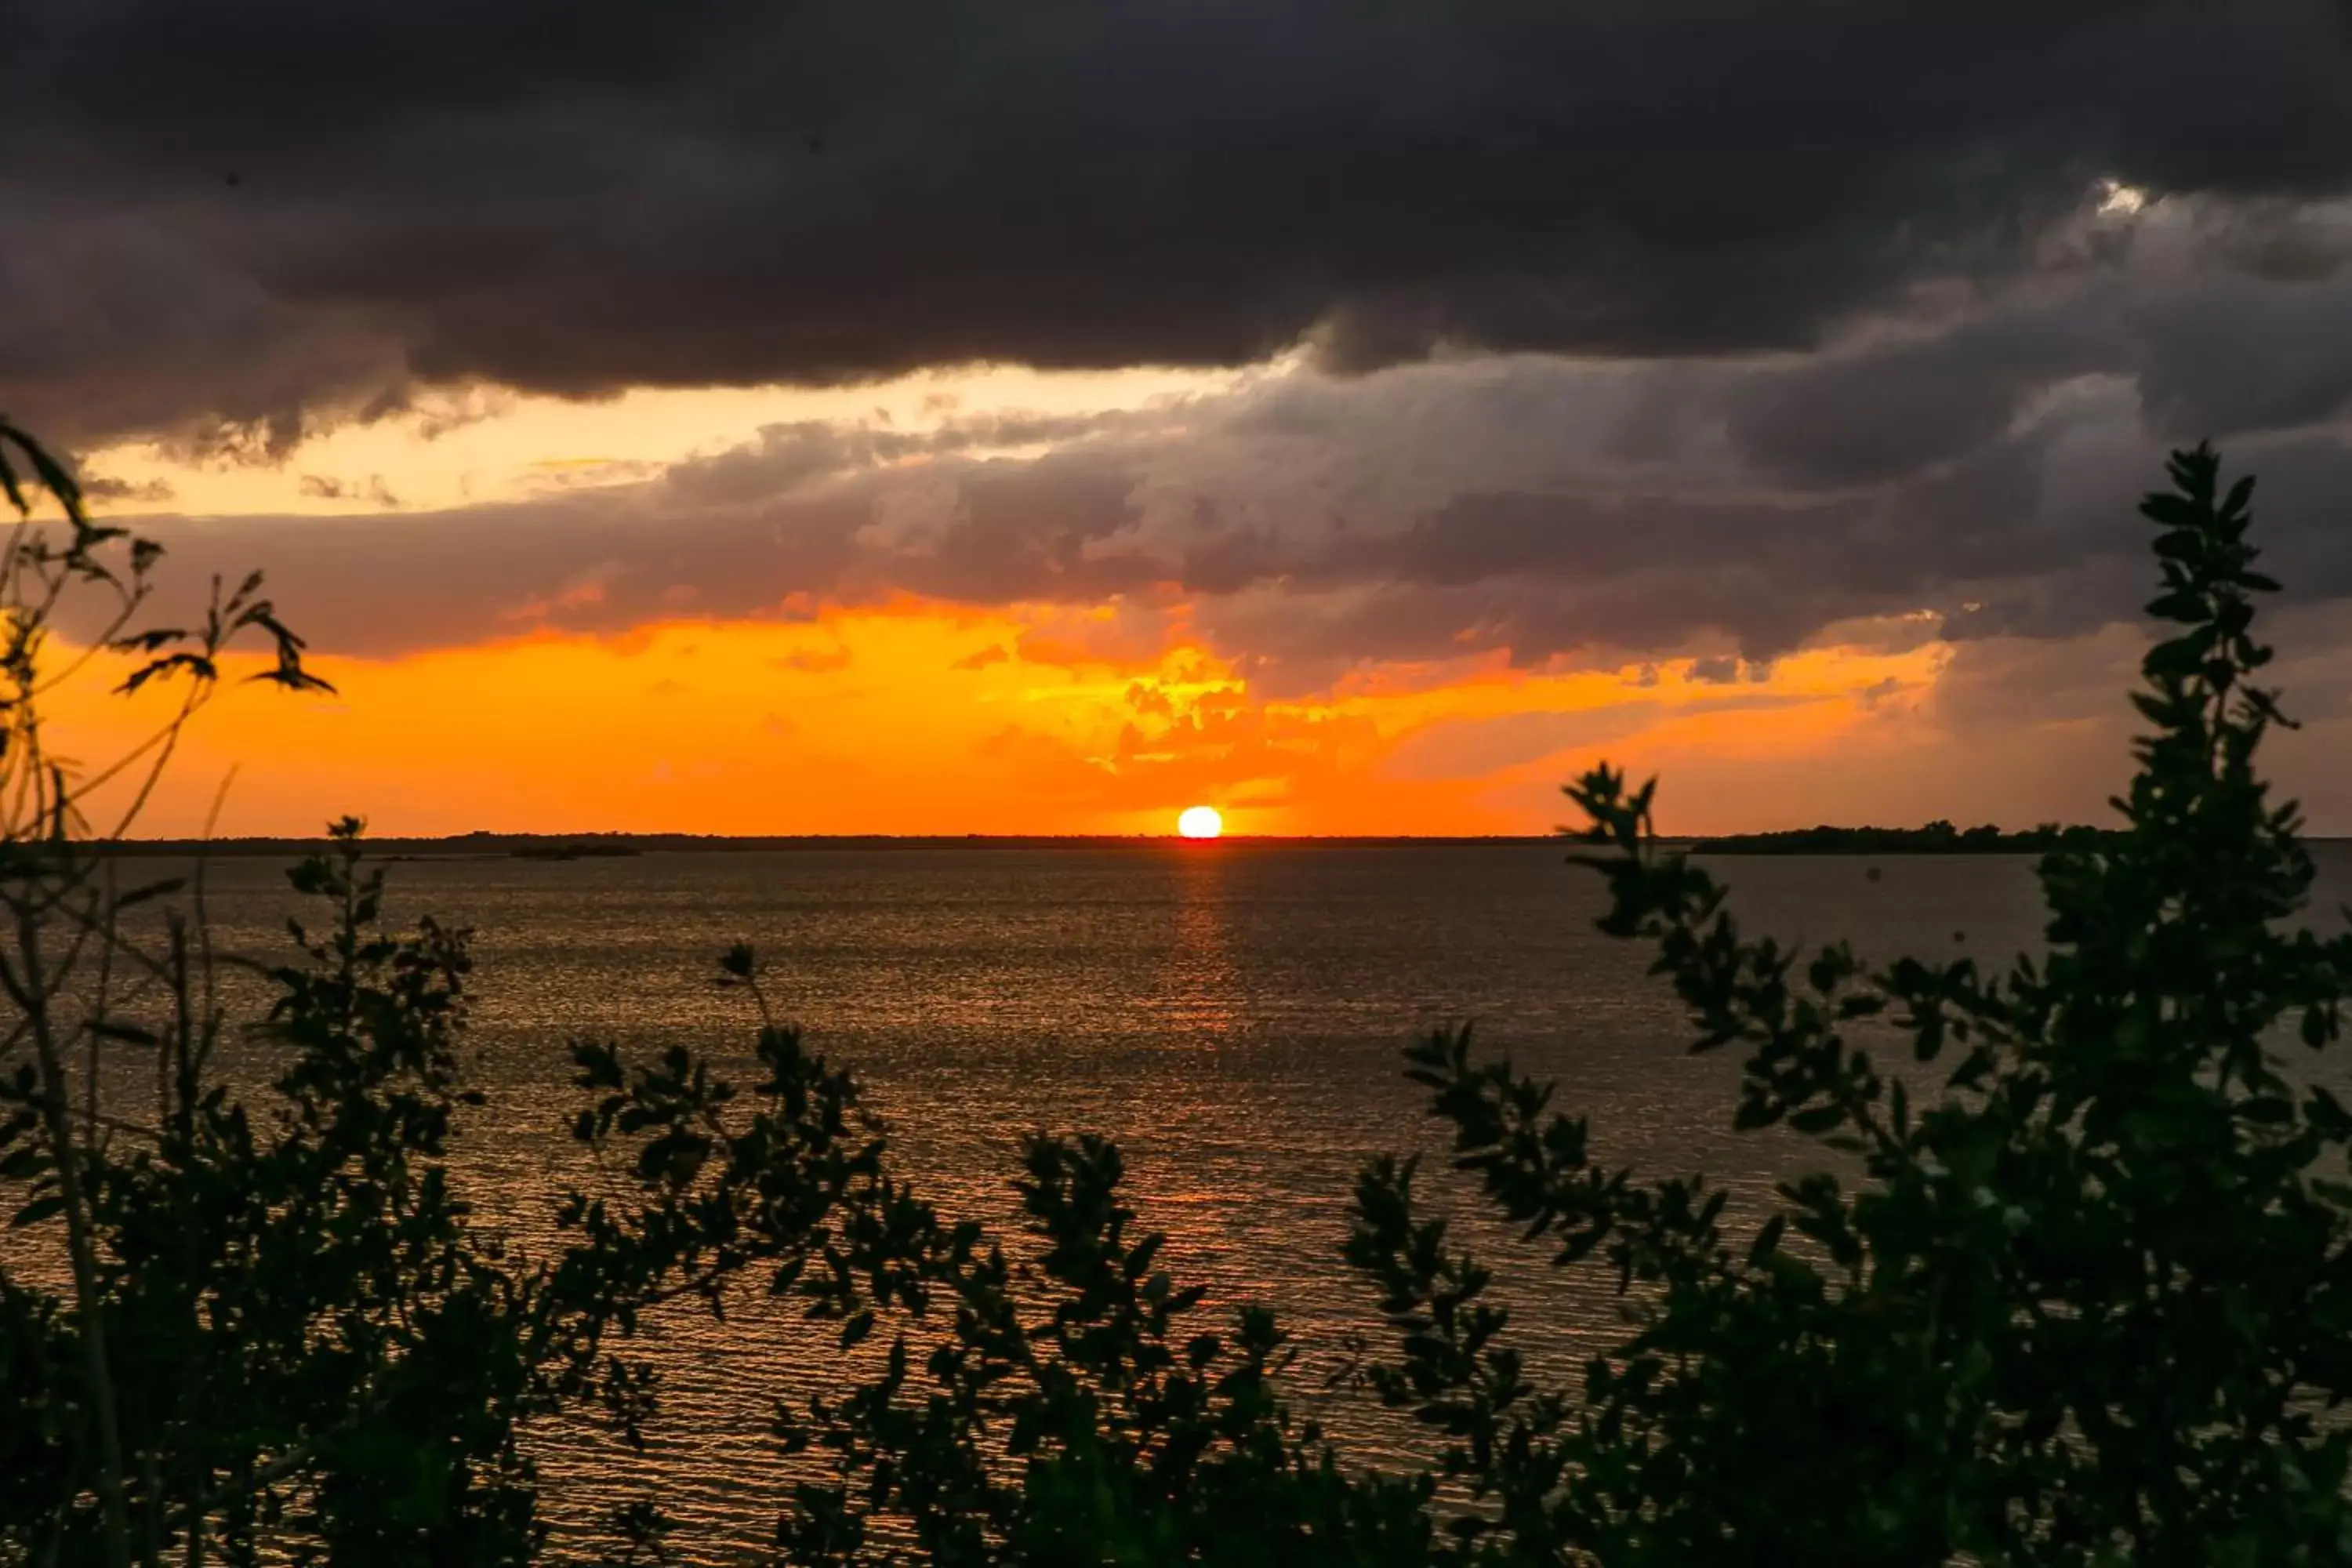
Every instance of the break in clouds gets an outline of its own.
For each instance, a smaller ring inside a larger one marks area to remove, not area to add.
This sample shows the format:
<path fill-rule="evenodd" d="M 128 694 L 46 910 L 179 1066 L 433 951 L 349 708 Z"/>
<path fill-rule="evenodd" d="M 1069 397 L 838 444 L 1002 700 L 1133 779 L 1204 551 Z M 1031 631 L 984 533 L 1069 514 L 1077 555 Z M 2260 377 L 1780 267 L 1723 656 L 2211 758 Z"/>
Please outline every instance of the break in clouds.
<path fill-rule="evenodd" d="M 1504 649 L 1519 664 L 1686 656 L 1733 675 L 1826 636 L 2070 638 L 2130 615 L 2145 575 L 2131 504 L 2168 444 L 2210 435 L 2259 468 L 2273 564 L 2308 606 L 2352 594 L 2352 548 L 2326 498 L 2347 493 L 2352 318 L 2352 21 L 2330 0 L 2232 5 L 1391 0 L 1175 5 L 1060 0 L 673 6 L 46 0 L 13 26 L 12 134 L 0 167 L 0 406 L 72 444 L 140 437 L 237 460 L 283 459 L 310 430 L 406 414 L 423 388 L 482 382 L 588 398 L 635 385 L 843 382 L 982 360 L 1059 367 L 1283 364 L 1185 404 L 1085 417 L 773 427 L 754 444 L 625 483 L 453 513 L 187 522 L 167 531 L 183 556 L 262 562 L 326 647 L 381 655 L 554 626 L 604 632 L 664 616 L 758 616 L 907 592 L 956 601 L 1169 604 L 1270 690 L 1314 690 L 1358 665 Z"/>

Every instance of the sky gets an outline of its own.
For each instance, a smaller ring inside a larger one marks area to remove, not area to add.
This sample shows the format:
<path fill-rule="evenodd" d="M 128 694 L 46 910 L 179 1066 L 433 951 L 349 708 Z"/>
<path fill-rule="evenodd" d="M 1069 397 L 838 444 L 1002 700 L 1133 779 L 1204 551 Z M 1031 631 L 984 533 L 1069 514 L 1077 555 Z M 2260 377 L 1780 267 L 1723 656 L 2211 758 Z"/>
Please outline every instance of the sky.
<path fill-rule="evenodd" d="M 7 135 L 0 142 L 0 409 L 72 457 L 101 512 L 165 543 L 163 614 L 256 566 L 333 694 L 236 689 L 200 716 L 144 822 L 149 832 L 300 833 L 349 811 L 382 832 L 1159 833 L 1203 803 L 1242 833 L 1538 833 L 1569 818 L 1559 785 L 1601 759 L 1661 777 L 1661 826 L 1696 834 L 1832 823 L 2097 821 L 2126 776 L 2149 527 L 2133 510 L 2172 446 L 2211 438 L 2232 470 L 2253 470 L 2291 734 L 2271 761 L 2319 833 L 2352 834 L 2352 9 L 2340 1 L 1865 0 L 28 0 L 12 12 Z M 156 715 L 90 684 L 58 694 L 58 733 L 96 763 Z"/>

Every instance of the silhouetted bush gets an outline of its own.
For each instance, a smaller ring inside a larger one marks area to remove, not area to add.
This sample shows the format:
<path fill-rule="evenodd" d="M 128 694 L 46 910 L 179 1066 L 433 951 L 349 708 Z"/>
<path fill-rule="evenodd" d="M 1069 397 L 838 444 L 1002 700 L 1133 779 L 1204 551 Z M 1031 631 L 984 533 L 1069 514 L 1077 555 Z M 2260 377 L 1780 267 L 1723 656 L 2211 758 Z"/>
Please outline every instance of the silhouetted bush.
<path fill-rule="evenodd" d="M 1489 1205 L 1559 1268 L 1593 1270 L 1626 1296 L 1631 1327 L 1566 1386 L 1542 1385 L 1512 1347 L 1486 1269 L 1422 1210 L 1413 1160 L 1377 1159 L 1360 1176 L 1345 1248 L 1392 1331 L 1362 1380 L 1443 1450 L 1429 1470 L 1389 1473 L 1350 1463 L 1279 1397 L 1285 1338 L 1263 1309 L 1212 1322 L 1122 1202 L 1119 1151 L 1094 1138 L 1027 1142 L 1017 1246 L 940 1214 L 898 1177 L 856 1083 L 769 1013 L 749 948 L 719 965 L 759 1014 L 758 1081 L 740 1089 L 684 1048 L 634 1065 L 611 1043 L 577 1044 L 578 1142 L 615 1157 L 623 1181 L 562 1198 L 552 1254 L 536 1258 L 483 1239 L 444 1158 L 453 1124 L 478 1102 L 456 1069 L 467 962 L 463 932 L 386 932 L 352 823 L 293 877 L 329 913 L 274 977 L 282 1064 L 268 1090 L 240 1096 L 219 1081 L 200 933 L 176 921 L 138 1008 L 46 985 L 10 956 L 0 1165 L 16 1223 L 61 1264 L 0 1267 L 0 1562 L 516 1563 L 551 1554 L 520 1423 L 566 1408 L 598 1413 L 632 1441 L 659 1412 L 651 1372 L 628 1348 L 645 1312 L 772 1297 L 829 1326 L 863 1371 L 777 1416 L 783 1561 L 1077 1563 L 2263 1563 L 2352 1559 L 2351 1433 L 2331 1414 L 2352 1388 L 2351 1114 L 2323 1087 L 2290 1083 L 2283 1051 L 2336 1040 L 2352 942 L 2289 929 L 2313 879 L 2293 807 L 2271 804 L 2253 759 L 2279 710 L 2259 679 L 2246 480 L 2223 494 L 2202 447 L 2146 504 L 2165 579 L 2139 708 L 2150 724 L 2117 833 L 2063 837 L 2042 864 L 2050 952 L 1987 976 L 1967 960 L 1867 968 L 1843 945 L 1805 955 L 1741 935 L 1713 878 L 1654 840 L 1651 794 L 1604 767 L 1576 785 L 1613 935 L 1651 946 L 1703 1049 L 1745 1053 L 1736 1127 L 1787 1126 L 1825 1156 L 1735 1233 L 1718 1189 L 1599 1167 L 1549 1087 L 1474 1055 L 1466 1028 L 1415 1047 L 1408 1063 Z M 74 787 L 58 773 L 38 814 L 10 818 L 0 870 L 11 952 L 133 953 L 118 895 L 67 819 Z M 69 1052 L 152 1060 L 153 1119 L 74 1092 Z M 614 1517 L 608 1561 L 659 1558 L 666 1523 L 650 1498 Z M 264 618 L 293 683 L 300 644 Z"/>
<path fill-rule="evenodd" d="M 1692 1182 L 1643 1183 L 1590 1163 L 1584 1121 L 1549 1111 L 1549 1089 L 1471 1058 L 1461 1034 L 1430 1041 L 1413 1068 L 1492 1204 L 1565 1267 L 1593 1259 L 1636 1301 L 1640 1326 L 1567 1390 L 1531 1387 L 1478 1303 L 1485 1278 L 1413 1212 L 1412 1165 L 1382 1161 L 1363 1178 L 1350 1255 L 1380 1280 L 1407 1353 L 1381 1387 L 1449 1436 L 1446 1462 L 1491 1508 L 1459 1525 L 1466 1546 L 1516 1561 L 1831 1563 L 2279 1563 L 2352 1560 L 2345 1479 L 2352 1433 L 2332 1413 L 2352 1390 L 2352 1273 L 2345 1165 L 2352 1119 L 2327 1088 L 2290 1082 L 2283 1047 L 2325 1048 L 2339 1037 L 2352 940 L 2290 929 L 2314 878 L 2293 805 L 2273 804 L 2253 763 L 2280 710 L 2257 679 L 2271 653 L 2252 638 L 2253 597 L 2276 586 L 2253 570 L 2247 479 L 2221 493 L 2216 458 L 2203 448 L 2173 458 L 2174 490 L 2145 500 L 2164 582 L 2148 612 L 2176 630 L 2147 654 L 2137 707 L 2149 724 L 2116 837 L 2063 847 L 2041 863 L 2049 953 L 1988 977 L 1968 960 L 1866 969 L 1844 945 L 1805 955 L 1741 935 L 1710 875 L 1649 843 L 1652 793 L 1603 768 L 1576 787 L 1613 902 L 1604 930 L 1653 946 L 1705 1049 L 1745 1052 L 1737 1127 L 1784 1124 L 1834 1156 L 1828 1170 L 1781 1184 L 1780 1207 L 1743 1243 L 1726 1234 L 1722 1194 Z M 1896 1037 L 1908 1074 L 1882 1069 L 1860 1038 Z"/>

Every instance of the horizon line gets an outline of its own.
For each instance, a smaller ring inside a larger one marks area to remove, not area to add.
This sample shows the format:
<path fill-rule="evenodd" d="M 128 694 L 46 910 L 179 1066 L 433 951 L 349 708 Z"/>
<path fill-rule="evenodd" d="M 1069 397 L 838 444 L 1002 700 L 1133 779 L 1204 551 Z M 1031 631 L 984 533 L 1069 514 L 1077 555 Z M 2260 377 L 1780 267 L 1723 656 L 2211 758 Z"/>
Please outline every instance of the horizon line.
<path fill-rule="evenodd" d="M 712 847 L 840 844 L 904 844 L 908 845 L 1159 843 L 1205 845 L 1224 842 L 1286 843 L 1542 843 L 1569 837 L 1565 830 L 1518 834 L 1359 833 L 1300 834 L 1227 832 L 1210 839 L 1192 839 L 1175 832 L 1095 833 L 899 833 L 883 832 L 727 834 L 664 830 L 648 831 L 603 830 L 582 832 L 472 830 L 455 834 L 362 834 L 358 841 L 364 846 L 446 846 L 457 848 L 489 848 L 518 845 L 595 847 L 684 845 Z M 339 841 L 325 834 L 252 834 L 241 835 L 131 837 L 94 841 L 99 847 L 136 848 L 270 847 L 326 847 Z M 1674 836 L 1675 842 L 1702 836 Z"/>
<path fill-rule="evenodd" d="M 772 848 L 1001 847 L 1171 845 L 1198 849 L 1222 843 L 1264 846 L 1498 846 L 1573 845 L 1581 841 L 1576 831 L 1563 828 L 1548 832 L 1516 834 L 1288 834 L 1226 833 L 1214 839 L 1188 839 L 1176 833 L 898 833 L 701 834 L 680 831 L 635 832 L 617 830 L 567 832 L 471 830 L 462 833 L 362 835 L 364 847 L 408 852 L 423 849 L 499 854 L 517 849 L 583 849 L 591 852 L 677 850 L 716 852 Z M 95 849 L 118 853 L 303 852 L 328 848 L 339 841 L 325 835 L 263 835 L 128 837 L 94 841 Z M 1806 828 L 1705 834 L 1660 834 L 1654 842 L 1671 847 L 1759 838 L 1816 830 Z M 2352 836 L 2306 834 L 2305 843 L 2341 843 Z M 1911 834 L 1917 829 L 1837 829 Z"/>

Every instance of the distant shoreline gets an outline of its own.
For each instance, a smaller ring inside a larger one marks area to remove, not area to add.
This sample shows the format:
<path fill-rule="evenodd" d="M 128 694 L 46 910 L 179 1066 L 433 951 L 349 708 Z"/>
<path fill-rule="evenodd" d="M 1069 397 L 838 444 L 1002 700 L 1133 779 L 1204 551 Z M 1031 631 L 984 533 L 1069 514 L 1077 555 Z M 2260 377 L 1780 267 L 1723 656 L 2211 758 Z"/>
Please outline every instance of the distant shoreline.
<path fill-rule="evenodd" d="M 619 858 L 650 854 L 839 850 L 1043 849 L 1163 845 L 1191 852 L 1213 851 L 1218 847 L 1528 847 L 1565 844 L 1558 835 L 1429 837 L 1230 835 L 1215 841 L 1187 840 L 1171 834 L 1104 835 L 902 835 L 706 836 L 677 834 L 506 835 L 471 834 L 432 838 L 369 836 L 361 841 L 372 857 L 398 856 L 457 859 L 509 858 L 529 861 Z M 325 838 L 219 837 L 209 839 L 127 839 L 102 846 L 103 852 L 133 856 L 297 856 L 322 852 L 335 841 Z"/>
<path fill-rule="evenodd" d="M 1918 828 L 1852 827 L 1828 826 L 1723 837 L 1697 841 L 1697 847 L 1707 853 L 1754 856 L 1793 855 L 2041 855 L 2063 847 L 2094 847 L 2124 837 L 2118 830 L 2051 824 L 2020 831 L 2006 831 L 1989 824 L 1963 830 L 1940 820 Z"/>
<path fill-rule="evenodd" d="M 1516 836 L 1305 836 L 1232 835 L 1216 841 L 1187 841 L 1171 835 L 966 836 L 820 835 L 739 837 L 663 834 L 527 835 L 478 833 L 438 837 L 374 837 L 362 841 L 371 858 L 559 861 L 632 858 L 657 854 L 746 852 L 911 851 L 961 848 L 982 851 L 1073 849 L 1153 845 L 1186 853 L 1214 853 L 1216 848 L 1537 847 L 1574 848 L 1575 841 L 1557 834 Z M 2102 836 L 2102 830 L 2083 827 L 2002 832 L 1988 829 L 1944 832 L 1933 826 L 1920 829 L 1822 827 L 1705 837 L 1674 836 L 1660 840 L 1666 847 L 1708 856 L 2037 855 L 2064 842 L 2084 842 Z M 300 857 L 322 852 L 334 842 L 323 837 L 224 837 L 210 839 L 129 839 L 100 846 L 100 852 L 131 857 Z M 2307 842 L 2346 842 L 2313 835 Z"/>

